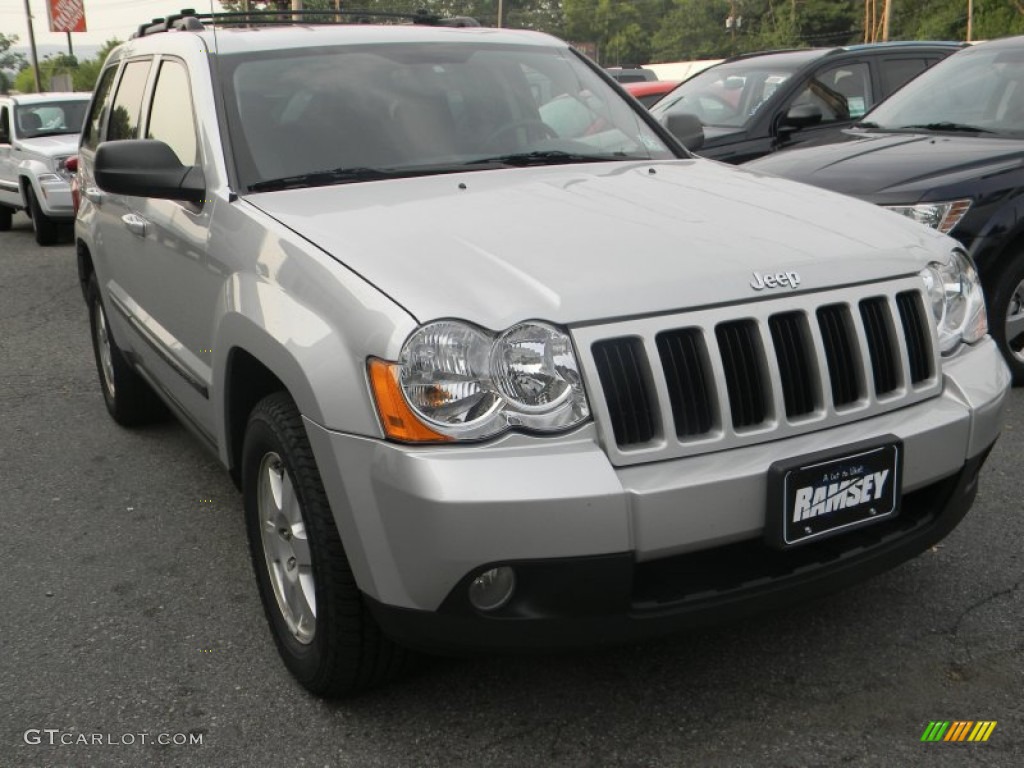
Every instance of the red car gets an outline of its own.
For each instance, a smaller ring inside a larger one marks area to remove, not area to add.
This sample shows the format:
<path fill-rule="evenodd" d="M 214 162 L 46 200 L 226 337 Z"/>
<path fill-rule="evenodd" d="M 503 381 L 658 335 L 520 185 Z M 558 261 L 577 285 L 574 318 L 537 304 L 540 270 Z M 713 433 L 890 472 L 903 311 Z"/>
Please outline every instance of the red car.
<path fill-rule="evenodd" d="M 675 80 L 653 81 L 622 83 L 623 88 L 646 107 L 650 107 L 678 85 L 680 81 Z"/>

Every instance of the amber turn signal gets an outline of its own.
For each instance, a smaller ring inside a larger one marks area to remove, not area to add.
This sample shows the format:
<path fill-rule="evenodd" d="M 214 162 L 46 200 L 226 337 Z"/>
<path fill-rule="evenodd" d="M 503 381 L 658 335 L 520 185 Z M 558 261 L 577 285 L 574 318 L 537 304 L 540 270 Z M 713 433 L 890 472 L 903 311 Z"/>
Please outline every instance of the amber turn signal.
<path fill-rule="evenodd" d="M 419 420 L 409 407 L 402 393 L 398 378 L 398 365 L 378 359 L 371 359 L 368 364 L 371 386 L 379 415 L 386 434 L 389 438 L 409 442 L 449 442 L 452 438 L 430 429 Z"/>

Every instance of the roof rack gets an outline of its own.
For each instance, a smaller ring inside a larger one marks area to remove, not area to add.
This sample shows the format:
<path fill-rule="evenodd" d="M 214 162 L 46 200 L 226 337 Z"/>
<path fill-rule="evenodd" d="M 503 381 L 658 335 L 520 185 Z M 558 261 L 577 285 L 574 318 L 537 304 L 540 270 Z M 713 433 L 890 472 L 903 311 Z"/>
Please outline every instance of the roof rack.
<path fill-rule="evenodd" d="M 162 18 L 155 18 L 139 26 L 131 38 L 137 38 L 171 30 L 188 31 L 203 31 L 209 23 L 219 26 L 251 26 L 286 25 L 302 22 L 295 17 L 322 17 L 314 23 L 321 24 L 366 24 L 375 21 L 403 21 L 417 25 L 459 27 L 480 27 L 479 21 L 467 16 L 442 17 L 422 9 L 412 13 L 408 13 L 355 9 L 327 10 L 306 9 L 300 10 L 271 10 L 199 13 L 192 9 L 183 9 L 178 13 Z"/>

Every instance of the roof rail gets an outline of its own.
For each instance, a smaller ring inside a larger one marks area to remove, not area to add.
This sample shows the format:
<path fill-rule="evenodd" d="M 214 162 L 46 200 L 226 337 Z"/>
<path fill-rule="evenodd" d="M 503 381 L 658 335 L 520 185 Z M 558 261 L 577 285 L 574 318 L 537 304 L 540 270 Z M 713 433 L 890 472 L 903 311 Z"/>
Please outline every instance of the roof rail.
<path fill-rule="evenodd" d="M 467 16 L 444 17 L 422 9 L 411 13 L 356 9 L 326 10 L 307 9 L 299 10 L 271 10 L 199 13 L 192 9 L 183 9 L 178 13 L 162 18 L 155 18 L 139 26 L 131 38 L 142 37 L 171 30 L 190 31 L 201 31 L 209 24 L 220 26 L 252 26 L 285 25 L 301 22 L 301 17 L 321 17 L 312 23 L 323 24 L 365 24 L 374 21 L 402 21 L 418 25 L 457 27 L 480 27 L 479 21 Z"/>

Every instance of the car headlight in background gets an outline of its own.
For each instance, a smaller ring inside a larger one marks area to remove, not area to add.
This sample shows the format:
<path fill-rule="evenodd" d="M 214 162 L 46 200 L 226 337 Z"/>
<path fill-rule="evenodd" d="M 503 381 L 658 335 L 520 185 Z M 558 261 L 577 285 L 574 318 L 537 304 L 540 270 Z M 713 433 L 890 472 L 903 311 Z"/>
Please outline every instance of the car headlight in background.
<path fill-rule="evenodd" d="M 939 231 L 940 233 L 947 234 L 953 230 L 970 208 L 972 202 L 969 198 L 945 202 L 922 203 L 911 205 L 888 205 L 882 207 L 900 214 Z"/>
<path fill-rule="evenodd" d="M 74 174 L 74 170 L 67 164 L 74 158 L 77 164 L 77 155 L 71 155 L 69 156 L 57 157 L 53 160 L 56 172 L 63 178 L 68 181 Z M 78 167 L 75 163 L 75 169 Z"/>
<path fill-rule="evenodd" d="M 952 354 L 961 342 L 972 343 L 984 337 L 988 330 L 983 291 L 976 269 L 970 259 L 962 251 L 954 250 L 948 263 L 933 262 L 921 272 L 925 285 L 930 308 L 936 324 L 940 352 L 944 355 Z"/>
<path fill-rule="evenodd" d="M 489 437 L 515 427 L 541 432 L 563 431 L 588 420 L 590 413 L 579 368 L 568 334 L 543 322 L 523 322 L 497 335 L 458 320 L 431 322 L 415 331 L 405 343 L 398 363 L 374 359 L 369 362 L 370 381 L 387 436 L 408 442 L 438 442 Z"/>

